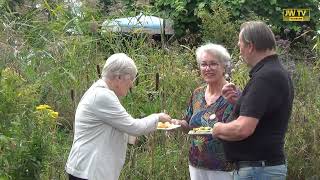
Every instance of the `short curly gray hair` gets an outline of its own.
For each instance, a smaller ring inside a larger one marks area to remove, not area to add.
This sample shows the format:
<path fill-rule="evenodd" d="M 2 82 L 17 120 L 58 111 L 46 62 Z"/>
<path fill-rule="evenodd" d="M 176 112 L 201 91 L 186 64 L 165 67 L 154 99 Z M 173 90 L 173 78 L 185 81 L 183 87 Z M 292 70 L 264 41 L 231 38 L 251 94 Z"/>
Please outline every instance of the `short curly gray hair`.
<path fill-rule="evenodd" d="M 102 79 L 106 80 L 107 79 L 113 79 L 118 76 L 130 75 L 131 78 L 134 79 L 137 73 L 137 68 L 133 60 L 125 54 L 123 53 L 117 53 L 112 55 L 107 59 L 102 71 Z"/>
<path fill-rule="evenodd" d="M 196 59 L 198 64 L 200 65 L 201 61 L 201 55 L 205 52 L 210 54 L 214 56 L 218 59 L 221 64 L 223 64 L 226 71 L 229 71 L 230 67 L 230 63 L 231 59 L 230 55 L 227 50 L 226 48 L 225 48 L 221 45 L 210 43 L 203 45 L 197 48 L 196 51 Z"/>

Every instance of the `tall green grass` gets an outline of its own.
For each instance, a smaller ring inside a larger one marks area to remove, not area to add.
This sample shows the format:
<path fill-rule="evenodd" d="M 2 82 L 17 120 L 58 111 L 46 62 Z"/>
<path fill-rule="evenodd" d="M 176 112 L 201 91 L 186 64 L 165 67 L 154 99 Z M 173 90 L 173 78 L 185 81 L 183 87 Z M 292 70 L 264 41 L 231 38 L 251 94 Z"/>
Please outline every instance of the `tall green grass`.
<path fill-rule="evenodd" d="M 175 118 L 182 118 L 189 98 L 193 89 L 202 83 L 197 68 L 193 47 L 181 46 L 176 43 L 166 47 L 159 43 L 153 41 L 148 35 L 135 33 L 127 34 L 104 33 L 97 29 L 93 31 L 91 26 L 93 21 L 99 23 L 103 20 L 100 14 L 92 10 L 85 11 L 83 18 L 75 19 L 63 5 L 50 6 L 51 19 L 44 18 L 43 10 L 35 9 L 27 9 L 26 13 L 18 15 L 1 10 L 0 25 L 0 92 L 0 179 L 67 179 L 64 167 L 72 143 L 74 114 L 76 106 L 85 91 L 99 76 L 97 68 L 102 68 L 107 57 L 114 53 L 124 52 L 134 59 L 138 67 L 139 75 L 135 86 L 126 98 L 121 100 L 126 109 L 136 118 L 143 117 L 152 113 L 165 111 Z M 288 159 L 289 175 L 288 179 L 307 179 L 320 177 L 319 123 L 318 122 L 320 113 L 319 74 L 320 57 L 317 53 L 312 62 L 305 63 L 305 59 L 295 62 L 293 74 L 295 93 L 294 107 L 286 139 L 286 152 Z M 188 136 L 179 131 L 169 132 L 157 131 L 148 135 L 139 137 L 138 145 L 133 146 L 129 145 L 126 163 L 119 179 L 188 179 L 188 155 L 189 141 Z M 248 70 L 239 57 L 236 49 L 232 53 L 234 67 L 231 74 L 231 81 L 243 88 L 248 79 Z M 53 121 L 46 115 L 39 116 L 35 107 L 41 104 L 49 104 L 54 110 L 59 112 L 59 117 Z M 68 35 L 65 30 L 73 27 L 81 30 L 82 35 Z"/>
<path fill-rule="evenodd" d="M 320 76 L 319 71 L 316 71 L 300 62 L 297 66 L 294 79 L 295 85 L 295 96 L 291 122 L 290 122 L 286 139 L 286 151 L 288 159 L 289 173 L 291 179 L 307 179 L 311 177 L 320 178 L 320 155 L 320 144 L 319 140 L 320 134 L 319 132 L 320 128 L 319 120 L 320 116 L 320 91 L 319 80 Z"/>

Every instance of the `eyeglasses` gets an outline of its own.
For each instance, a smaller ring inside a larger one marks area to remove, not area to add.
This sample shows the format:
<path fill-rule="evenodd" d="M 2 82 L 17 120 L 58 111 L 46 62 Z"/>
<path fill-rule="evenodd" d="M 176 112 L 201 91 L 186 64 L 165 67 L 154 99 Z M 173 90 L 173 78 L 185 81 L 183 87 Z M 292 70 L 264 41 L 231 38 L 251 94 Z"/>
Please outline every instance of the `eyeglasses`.
<path fill-rule="evenodd" d="M 200 66 L 201 69 L 206 69 L 207 68 L 211 69 L 215 68 L 219 66 L 219 63 L 211 63 L 209 64 L 201 63 Z"/>

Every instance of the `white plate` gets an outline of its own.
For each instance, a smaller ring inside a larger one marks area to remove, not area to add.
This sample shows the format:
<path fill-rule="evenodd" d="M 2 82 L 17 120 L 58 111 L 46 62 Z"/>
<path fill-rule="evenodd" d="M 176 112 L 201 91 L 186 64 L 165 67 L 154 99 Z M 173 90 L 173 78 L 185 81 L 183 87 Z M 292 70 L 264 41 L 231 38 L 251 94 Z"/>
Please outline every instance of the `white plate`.
<path fill-rule="evenodd" d="M 212 134 L 212 130 L 208 131 L 199 131 L 201 130 L 195 131 L 191 130 L 187 133 L 190 135 L 211 135 Z"/>
<path fill-rule="evenodd" d="M 159 130 L 170 130 L 175 129 L 181 127 L 181 125 L 175 125 L 173 124 L 171 125 L 167 128 L 156 128 Z"/>

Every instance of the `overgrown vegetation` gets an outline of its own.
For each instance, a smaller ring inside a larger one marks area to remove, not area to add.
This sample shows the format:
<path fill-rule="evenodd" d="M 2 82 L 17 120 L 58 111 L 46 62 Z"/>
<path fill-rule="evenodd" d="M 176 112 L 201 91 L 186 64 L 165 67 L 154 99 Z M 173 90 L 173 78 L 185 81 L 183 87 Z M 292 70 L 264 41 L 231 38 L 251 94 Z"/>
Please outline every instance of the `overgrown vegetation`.
<path fill-rule="evenodd" d="M 194 88 L 202 83 L 198 71 L 194 53 L 196 45 L 209 41 L 224 44 L 232 55 L 231 80 L 242 89 L 248 80 L 248 70 L 240 58 L 236 44 L 239 25 L 245 19 L 235 16 L 235 11 L 228 10 L 228 3 L 237 2 L 235 8 L 249 2 L 245 7 L 251 7 L 250 1 L 227 1 L 221 4 L 198 1 L 196 5 L 188 6 L 189 1 L 157 1 L 151 9 L 161 6 L 177 9 L 176 13 L 166 12 L 172 16 L 183 16 L 179 22 L 184 23 L 186 27 L 201 20 L 201 24 L 196 23 L 201 33 L 201 42 L 179 45 L 180 40 L 163 46 L 153 40 L 147 34 L 118 34 L 100 31 L 99 25 L 107 18 L 98 3 L 87 1 L 89 5 L 82 9 L 81 16 L 74 14 L 65 6 L 63 1 L 48 2 L 44 1 L 0 1 L 0 130 L 0 179 L 66 179 L 64 167 L 71 146 L 73 135 L 72 127 L 75 108 L 84 92 L 99 76 L 99 71 L 109 55 L 118 52 L 126 53 L 135 60 L 139 70 L 139 75 L 135 86 L 130 94 L 122 100 L 123 104 L 134 117 L 142 117 L 155 112 L 166 111 L 173 117 L 182 118 L 189 97 Z M 291 72 L 295 86 L 295 94 L 294 107 L 286 139 L 286 153 L 288 158 L 289 180 L 320 179 L 320 144 L 319 140 L 320 98 L 319 86 L 320 72 L 320 33 L 312 26 L 304 27 L 297 23 L 300 33 L 291 38 L 283 35 L 279 30 L 277 35 L 278 51 L 285 65 Z M 137 145 L 129 147 L 125 166 L 120 179 L 188 179 L 188 137 L 179 131 L 168 133 L 158 131 L 149 135 L 140 137 Z M 265 19 L 268 13 L 260 14 L 253 13 L 245 17 L 249 19 Z M 193 6 L 197 7 L 195 20 L 190 13 L 190 21 L 186 22 L 189 17 L 184 13 Z M 274 7 L 282 7 L 282 4 L 264 1 L 265 5 L 269 3 Z M 276 30 L 281 29 L 284 24 L 272 26 Z M 123 5 L 133 3 L 137 2 L 125 1 Z M 118 12 L 122 14 L 131 14 L 132 12 Z"/>
<path fill-rule="evenodd" d="M 284 38 L 286 32 L 290 31 L 290 38 L 294 38 L 297 32 L 301 32 L 302 26 L 305 25 L 313 29 L 317 26 L 318 20 L 320 18 L 319 3 L 317 0 L 296 1 L 282 1 L 272 0 L 268 1 L 262 0 L 197 0 L 193 1 L 177 0 L 158 0 L 150 2 L 155 5 L 154 6 L 155 11 L 158 11 L 160 15 L 173 19 L 177 36 L 183 36 L 189 33 L 198 33 L 203 22 L 198 13 L 204 11 L 208 10 L 214 13 L 211 5 L 218 4 L 223 4 L 226 8 L 229 15 L 232 21 L 242 20 L 246 20 L 250 15 L 254 14 L 260 17 L 269 24 L 275 26 L 277 34 Z M 311 21 L 303 23 L 287 22 L 282 22 L 282 17 L 283 9 L 288 8 L 305 8 L 309 8 L 312 15 Z"/>

